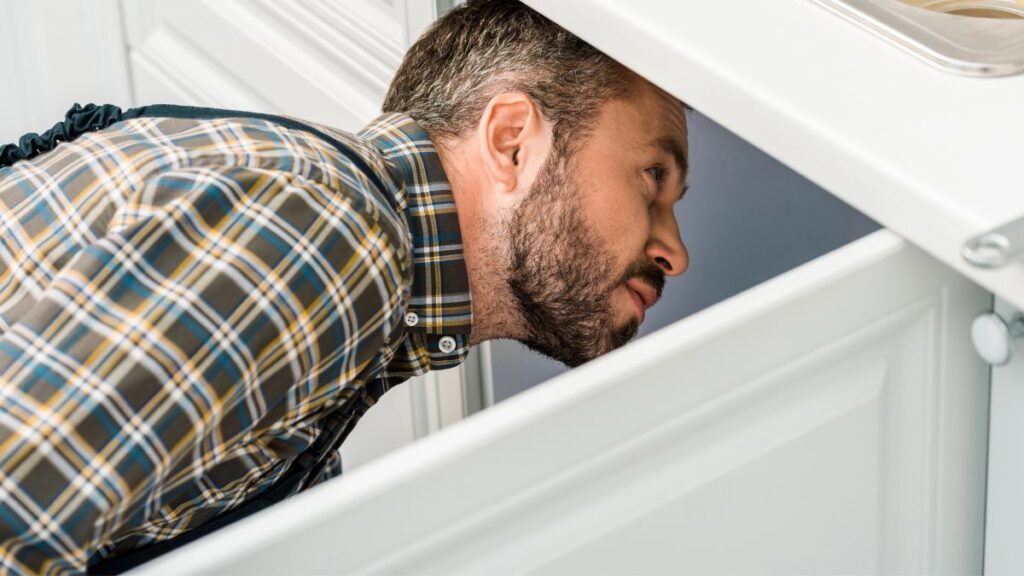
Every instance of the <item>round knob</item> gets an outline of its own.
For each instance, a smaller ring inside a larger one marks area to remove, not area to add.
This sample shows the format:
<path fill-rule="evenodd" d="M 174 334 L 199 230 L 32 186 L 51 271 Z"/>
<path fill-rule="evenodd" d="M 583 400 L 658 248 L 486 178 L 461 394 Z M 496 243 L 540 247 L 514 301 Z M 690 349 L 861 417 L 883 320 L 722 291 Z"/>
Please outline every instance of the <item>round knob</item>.
<path fill-rule="evenodd" d="M 1013 318 L 1009 324 L 1000 316 L 995 313 L 985 313 L 978 316 L 972 324 L 972 339 L 977 352 L 987 363 L 998 366 L 1005 365 L 1012 359 L 1017 343 L 1024 339 L 1024 314 L 1019 314 Z"/>

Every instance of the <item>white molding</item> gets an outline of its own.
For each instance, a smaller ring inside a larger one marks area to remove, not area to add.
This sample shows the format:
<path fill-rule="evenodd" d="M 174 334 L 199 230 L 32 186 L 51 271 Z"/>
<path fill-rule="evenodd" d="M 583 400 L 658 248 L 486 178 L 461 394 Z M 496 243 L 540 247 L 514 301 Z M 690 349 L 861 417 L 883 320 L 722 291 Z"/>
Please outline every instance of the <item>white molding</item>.
<path fill-rule="evenodd" d="M 374 24 L 360 19 L 358 13 L 342 4 L 317 2 L 282 2 L 278 0 L 263 0 L 244 5 L 250 10 L 273 22 L 279 33 L 287 31 L 290 45 L 308 47 L 309 55 L 324 60 L 323 66 L 348 79 L 357 81 L 383 96 L 395 71 L 400 64 L 403 52 L 401 45 L 374 30 Z M 306 60 L 297 60 L 294 65 L 301 67 Z"/>
<path fill-rule="evenodd" d="M 1024 493 L 1020 490 L 1024 483 L 1024 453 L 1021 448 L 1021 439 L 1024 435 L 1024 343 L 1018 343 L 1015 358 L 1005 366 L 992 367 L 992 398 L 988 461 L 988 495 L 986 529 L 985 573 L 990 576 L 1015 575 L 1024 574 L 1024 549 L 1020 545 L 1024 527 Z M 993 309 L 1008 321 L 1021 311 L 1001 299 L 996 297 Z"/>
<path fill-rule="evenodd" d="M 441 429 L 440 396 L 437 374 L 433 372 L 429 372 L 421 376 L 409 380 L 402 385 L 410 387 L 410 397 L 413 419 L 413 427 L 417 440 Z"/>
<path fill-rule="evenodd" d="M 457 368 L 436 371 L 438 386 L 439 426 L 443 428 L 452 424 L 468 416 L 463 404 L 463 389 L 462 372 Z"/>
<path fill-rule="evenodd" d="M 410 398 L 414 429 L 416 439 L 422 438 L 458 421 L 469 414 L 464 411 L 462 392 L 462 377 L 458 368 L 445 370 L 432 371 L 401 384 L 410 387 Z"/>
<path fill-rule="evenodd" d="M 321 38 L 306 31 L 305 35 L 294 27 L 308 25 L 323 26 L 316 14 L 305 8 L 281 11 L 276 5 L 236 0 L 180 0 L 166 3 L 148 2 L 143 6 L 125 10 L 130 22 L 151 28 L 142 32 L 132 31 L 133 49 L 145 51 L 152 35 L 175 38 L 200 60 L 209 60 L 206 70 L 215 70 L 225 78 L 221 86 L 212 91 L 229 94 L 241 92 L 258 95 L 260 108 L 301 117 L 351 131 L 357 130 L 379 113 L 385 78 L 389 72 L 382 52 L 371 58 L 345 63 L 338 59 L 337 47 L 329 48 L 324 42 L 335 41 L 337 37 Z M 189 86 L 190 80 L 177 79 L 178 86 Z M 152 93 L 154 89 L 139 88 L 140 93 Z M 165 73 L 176 67 L 164 65 Z"/>
<path fill-rule="evenodd" d="M 493 404 L 493 392 L 489 352 L 489 344 L 485 343 L 472 347 L 463 363 L 459 366 L 462 412 L 465 417 L 480 411 Z M 488 351 L 487 358 L 483 355 Z"/>
<path fill-rule="evenodd" d="M 144 44 L 131 51 L 130 56 L 140 104 L 171 103 L 218 107 L 265 112 L 275 112 L 275 108 L 263 99 L 250 87 L 238 82 L 211 59 L 198 52 L 170 28 L 159 28 L 148 35 Z"/>
<path fill-rule="evenodd" d="M 284 33 L 281 26 L 266 14 L 253 9 L 248 3 L 237 0 L 202 1 L 202 5 L 221 19 L 220 24 L 207 28 L 196 41 L 205 41 L 207 49 L 214 53 L 239 76 L 251 82 L 259 82 L 258 86 L 277 107 L 288 105 L 293 101 L 302 101 L 303 110 L 284 110 L 283 112 L 298 115 L 347 130 L 356 130 L 377 115 L 383 95 L 378 84 L 368 85 L 338 72 L 331 61 L 300 43 L 294 35 Z M 239 52 L 235 43 L 245 38 L 254 50 L 248 53 Z M 174 15 L 177 19 L 193 17 L 186 11 Z M 175 7 L 184 7 L 184 3 L 174 3 Z M 343 109 L 347 117 L 338 114 Z M 233 32 L 231 36 L 222 33 L 229 31 Z"/>

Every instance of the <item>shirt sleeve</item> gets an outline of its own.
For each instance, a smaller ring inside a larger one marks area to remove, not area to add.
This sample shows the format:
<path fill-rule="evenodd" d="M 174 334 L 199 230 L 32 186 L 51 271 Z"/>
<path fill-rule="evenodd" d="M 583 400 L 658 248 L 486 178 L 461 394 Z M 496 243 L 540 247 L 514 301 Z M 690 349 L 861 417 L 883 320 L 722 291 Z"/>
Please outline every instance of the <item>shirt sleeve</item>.
<path fill-rule="evenodd" d="M 81 250 L 65 265 L 39 299 L 0 340 L 0 571 L 19 573 L 83 572 L 91 552 L 142 507 L 153 505 L 171 469 L 197 469 L 223 458 L 231 446 L 336 405 L 366 381 L 366 372 L 382 344 L 399 328 L 400 307 L 409 285 L 408 248 L 392 214 L 366 190 L 344 195 L 295 176 L 253 169 L 189 168 L 165 173 L 138 190 L 114 216 L 106 236 Z"/>

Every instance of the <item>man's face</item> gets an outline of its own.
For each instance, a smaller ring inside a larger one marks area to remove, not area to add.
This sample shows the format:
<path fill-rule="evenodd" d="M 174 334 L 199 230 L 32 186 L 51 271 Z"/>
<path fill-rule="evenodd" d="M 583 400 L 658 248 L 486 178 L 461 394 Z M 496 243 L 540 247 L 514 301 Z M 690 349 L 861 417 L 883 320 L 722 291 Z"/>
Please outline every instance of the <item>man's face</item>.
<path fill-rule="evenodd" d="M 629 98 L 605 104 L 585 141 L 578 144 L 572 157 L 555 147 L 509 223 L 510 251 L 509 285 L 522 310 L 527 329 L 526 346 L 574 367 L 632 340 L 648 308 L 660 297 L 666 275 L 682 275 L 689 262 L 672 209 L 680 198 L 686 177 L 686 121 L 678 101 L 644 83 Z"/>

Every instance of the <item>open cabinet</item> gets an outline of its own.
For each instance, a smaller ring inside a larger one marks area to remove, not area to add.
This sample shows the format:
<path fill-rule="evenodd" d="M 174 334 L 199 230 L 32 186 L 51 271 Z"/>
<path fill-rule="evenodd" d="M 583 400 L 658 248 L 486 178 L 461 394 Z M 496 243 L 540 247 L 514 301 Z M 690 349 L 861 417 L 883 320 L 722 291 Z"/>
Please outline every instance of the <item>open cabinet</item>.
<path fill-rule="evenodd" d="M 444 431 L 153 563 L 141 573 L 488 573 L 612 574 L 633 573 L 978 573 L 982 556 L 988 371 L 971 350 L 968 333 L 975 314 L 989 306 L 987 293 L 887 231 L 883 230 L 509 400 Z"/>
<path fill-rule="evenodd" d="M 1024 214 L 1024 202 L 1009 135 L 1024 133 L 1023 78 L 988 80 L 961 78 L 930 68 L 809 2 L 641 2 L 528 0 L 531 5 L 889 228 L 865 237 L 307 493 L 151 564 L 143 573 L 335 572 L 340 573 L 981 573 L 984 568 L 990 367 L 975 354 L 970 337 L 973 319 L 992 308 L 993 292 L 1018 310 L 1024 302 L 1024 267 L 1018 262 L 993 271 L 974 268 L 959 256 L 964 240 Z"/>

